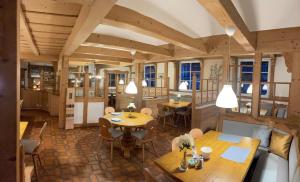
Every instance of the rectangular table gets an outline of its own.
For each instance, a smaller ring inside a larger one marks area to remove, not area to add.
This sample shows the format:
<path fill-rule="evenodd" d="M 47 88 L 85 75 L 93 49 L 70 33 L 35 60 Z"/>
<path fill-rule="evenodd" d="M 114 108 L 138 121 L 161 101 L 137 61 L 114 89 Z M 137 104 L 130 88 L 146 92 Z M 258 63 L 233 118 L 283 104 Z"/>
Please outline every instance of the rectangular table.
<path fill-rule="evenodd" d="M 218 140 L 218 136 L 222 133 L 214 131 L 210 131 L 205 134 L 199 139 L 194 141 L 197 149 L 197 153 L 200 154 L 200 148 L 204 146 L 210 146 L 213 150 L 209 160 L 204 162 L 204 169 L 197 170 L 194 168 L 189 169 L 185 172 L 181 172 L 177 169 L 183 157 L 183 153 L 178 151 L 174 151 L 169 153 L 155 160 L 155 164 L 157 165 L 168 175 L 179 181 L 190 182 L 209 181 L 239 182 L 243 181 L 246 175 L 254 157 L 258 147 L 260 143 L 260 140 L 247 137 L 242 137 L 241 142 L 236 144 L 232 143 Z M 236 146 L 249 148 L 250 152 L 245 162 L 243 163 L 237 163 L 233 161 L 221 158 L 221 155 L 231 146 Z"/>

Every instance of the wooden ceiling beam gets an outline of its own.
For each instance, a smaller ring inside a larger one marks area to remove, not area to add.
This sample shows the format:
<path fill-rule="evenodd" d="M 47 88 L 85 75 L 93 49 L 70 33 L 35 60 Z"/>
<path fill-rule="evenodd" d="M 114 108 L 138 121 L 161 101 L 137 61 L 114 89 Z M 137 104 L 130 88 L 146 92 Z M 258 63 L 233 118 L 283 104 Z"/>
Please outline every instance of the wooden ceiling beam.
<path fill-rule="evenodd" d="M 256 35 L 254 32 L 250 32 L 247 27 L 242 18 L 239 14 L 237 10 L 231 0 L 198 0 L 198 1 L 220 24 L 222 26 L 225 28 L 229 26 L 231 26 L 235 27 L 236 31 L 233 37 L 238 43 L 242 45 L 243 48 L 247 51 L 252 51 L 256 50 Z"/>
<path fill-rule="evenodd" d="M 117 57 L 131 59 L 132 57 L 132 56 L 129 51 L 116 50 L 112 49 L 95 47 L 91 46 L 82 46 L 77 49 L 76 49 L 75 53 L 89 54 L 106 56 Z M 139 52 L 136 52 L 135 56 L 134 54 L 134 59 L 137 60 L 147 60 L 149 59 L 149 55 L 148 54 L 144 54 Z"/>
<path fill-rule="evenodd" d="M 36 55 L 32 53 L 28 52 L 21 52 L 20 54 L 20 58 L 22 59 L 31 62 L 29 61 L 40 62 L 56 62 L 58 61 L 58 57 L 57 56 L 47 55 Z"/>
<path fill-rule="evenodd" d="M 112 47 L 117 48 L 122 48 L 129 51 L 133 49 L 144 53 L 158 55 L 169 56 L 169 57 L 173 56 L 171 51 L 169 49 L 144 43 L 131 40 L 117 37 L 102 34 L 98 34 L 92 33 L 86 41 L 86 43 L 91 43 L 103 45 Z"/>
<path fill-rule="evenodd" d="M 24 33 L 23 35 L 25 39 L 28 43 L 34 54 L 39 55 L 39 51 L 37 47 L 33 38 L 33 36 L 28 25 L 23 12 L 22 7 L 20 10 L 20 28 L 23 33 Z"/>
<path fill-rule="evenodd" d="M 109 12 L 117 0 L 94 0 L 92 4 L 84 4 L 81 9 L 80 13 L 74 26 L 72 32 L 69 37 L 60 55 L 70 55 L 86 40 L 98 25 L 102 22 L 104 18 Z"/>
<path fill-rule="evenodd" d="M 95 59 L 81 58 L 70 58 L 70 62 L 74 62 L 74 63 L 78 62 L 93 63 L 97 64 L 97 63 L 101 64 L 112 65 L 120 65 L 120 62 L 111 61 L 99 60 Z"/>
<path fill-rule="evenodd" d="M 101 60 L 106 61 L 117 62 L 121 62 L 132 63 L 133 62 L 132 59 L 124 58 L 111 57 L 107 56 L 94 55 L 86 54 L 75 53 L 71 55 L 71 58 L 77 58 L 90 59 Z"/>
<path fill-rule="evenodd" d="M 195 42 L 194 39 L 182 33 L 163 24 L 158 21 L 146 16 L 139 13 L 128 8 L 117 5 L 116 4 L 105 18 L 104 24 L 114 26 L 131 30 L 140 33 L 165 41 L 184 48 L 196 51 L 206 52 L 205 45 L 200 41 Z"/>

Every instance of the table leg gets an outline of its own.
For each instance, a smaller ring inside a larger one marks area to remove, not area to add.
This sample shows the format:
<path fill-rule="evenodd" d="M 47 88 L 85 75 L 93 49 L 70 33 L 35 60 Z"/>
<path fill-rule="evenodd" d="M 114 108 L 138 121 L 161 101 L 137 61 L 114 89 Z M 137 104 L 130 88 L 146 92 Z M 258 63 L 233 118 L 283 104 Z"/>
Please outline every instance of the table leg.
<path fill-rule="evenodd" d="M 130 158 L 130 152 L 134 147 L 135 142 L 134 139 L 131 134 L 131 128 L 126 128 L 128 127 L 124 128 L 124 131 L 121 143 L 122 143 L 122 149 L 124 153 L 124 157 L 126 158 Z"/>

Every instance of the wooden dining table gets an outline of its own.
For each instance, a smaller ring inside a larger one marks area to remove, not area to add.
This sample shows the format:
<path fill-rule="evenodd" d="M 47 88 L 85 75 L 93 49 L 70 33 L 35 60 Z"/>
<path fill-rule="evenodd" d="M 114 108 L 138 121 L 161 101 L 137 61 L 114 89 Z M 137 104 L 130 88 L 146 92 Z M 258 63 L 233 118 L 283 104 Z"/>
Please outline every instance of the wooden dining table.
<path fill-rule="evenodd" d="M 120 112 L 120 115 L 118 116 L 112 114 L 107 114 L 103 116 L 105 118 L 109 120 L 113 126 L 117 126 L 123 128 L 123 136 L 121 142 L 121 147 L 124 153 L 124 157 L 126 158 L 130 158 L 130 151 L 134 149 L 135 147 L 135 141 L 132 135 L 131 134 L 132 129 L 145 126 L 145 125 L 151 121 L 153 121 L 153 117 L 149 115 L 141 113 L 135 112 Z M 111 119 L 116 118 L 122 120 L 118 122 L 115 122 Z"/>
<path fill-rule="evenodd" d="M 162 105 L 166 107 L 168 107 L 174 109 L 184 108 L 189 106 L 190 104 L 191 106 L 191 102 L 181 101 L 175 102 L 177 101 L 172 102 L 168 101 L 170 102 L 163 102 Z"/>
<path fill-rule="evenodd" d="M 204 162 L 204 167 L 201 169 L 190 168 L 185 172 L 181 172 L 178 168 L 181 161 L 183 157 L 183 153 L 178 150 L 168 153 L 161 157 L 155 160 L 155 164 L 161 168 L 167 175 L 173 178 L 178 181 L 191 182 L 209 182 L 213 181 L 215 182 L 219 181 L 226 182 L 242 182 L 244 179 L 247 173 L 260 143 L 260 140 L 247 137 L 242 137 L 239 143 L 234 143 L 222 141 L 218 139 L 220 132 L 213 131 L 209 131 L 200 138 L 195 140 L 195 144 L 198 154 L 201 154 L 200 149 L 201 147 L 206 146 L 211 147 L 213 150 L 210 156 L 210 159 Z M 246 159 L 243 163 L 239 163 L 226 159 L 222 158 L 221 156 L 230 146 L 235 146 L 249 148 L 250 152 Z M 189 155 L 188 159 L 192 157 Z"/>

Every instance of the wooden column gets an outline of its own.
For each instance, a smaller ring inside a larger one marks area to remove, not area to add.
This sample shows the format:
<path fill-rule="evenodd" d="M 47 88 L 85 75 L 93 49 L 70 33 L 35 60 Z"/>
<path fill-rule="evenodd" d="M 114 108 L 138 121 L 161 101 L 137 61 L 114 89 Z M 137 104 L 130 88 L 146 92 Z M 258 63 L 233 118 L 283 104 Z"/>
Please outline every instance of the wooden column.
<path fill-rule="evenodd" d="M 88 109 L 89 93 L 89 73 L 87 72 L 85 72 L 84 77 L 84 81 L 83 96 L 83 126 L 87 126 Z"/>
<path fill-rule="evenodd" d="M 272 84 L 268 85 L 269 93 L 269 95 L 272 99 L 274 92 L 273 94 L 275 86 L 273 83 L 274 83 L 275 65 L 276 65 L 276 59 L 275 55 L 272 55 L 271 57 L 270 64 L 271 62 L 270 69 L 270 83 Z"/>
<path fill-rule="evenodd" d="M 165 62 L 164 65 L 164 87 L 168 86 L 168 81 L 170 81 L 166 78 L 168 78 L 168 62 Z"/>
<path fill-rule="evenodd" d="M 175 91 L 178 90 L 179 84 L 179 75 L 180 77 L 179 73 L 180 74 L 179 70 L 180 68 L 179 67 L 180 65 L 178 61 L 174 61 L 173 64 L 174 62 L 174 89 Z"/>
<path fill-rule="evenodd" d="M 19 137 L 20 103 L 20 70 L 19 47 L 19 0 L 1 0 L 0 3 L 1 10 L 0 11 L 0 96 L 0 109 L 1 111 L 0 128 L 1 135 L 0 142 L 1 153 L 0 158 L 1 163 L 0 165 L 1 181 L 20 181 L 20 170 L 19 166 L 20 162 Z"/>
<path fill-rule="evenodd" d="M 232 74 L 231 72 L 232 78 L 232 86 L 235 93 L 237 93 L 237 86 L 238 76 L 237 78 L 238 70 L 238 58 L 236 57 L 234 57 L 232 61 L 233 65 L 231 68 Z"/>
<path fill-rule="evenodd" d="M 300 52 L 296 52 L 292 54 L 292 65 L 291 69 L 292 73 L 292 78 L 290 90 L 289 111 L 289 118 L 294 116 L 299 117 L 300 117 L 300 96 L 299 98 L 300 88 Z"/>
<path fill-rule="evenodd" d="M 195 112 L 196 108 L 196 81 L 197 79 L 195 73 L 194 73 L 192 77 L 192 114 L 191 119 L 192 117 L 191 122 L 191 128 L 195 128 L 197 124 L 196 123 L 196 110 Z"/>
<path fill-rule="evenodd" d="M 136 108 L 137 106 L 137 111 L 139 111 L 142 107 L 143 91 L 142 81 L 144 78 L 144 64 L 142 63 L 136 63 L 135 66 L 135 83 L 137 87 L 138 92 L 135 98 Z"/>
<path fill-rule="evenodd" d="M 59 107 L 59 118 L 58 127 L 60 128 L 64 128 L 65 126 L 65 115 L 66 97 L 66 93 L 68 86 L 68 81 L 69 63 L 69 57 L 67 56 L 63 56 L 59 59 L 61 59 L 61 63 L 60 80 L 60 90 Z"/>
<path fill-rule="evenodd" d="M 104 71 L 104 106 L 106 107 L 108 106 L 109 96 L 109 92 L 108 94 L 109 90 L 108 88 L 109 86 L 109 75 L 105 69 Z"/>
<path fill-rule="evenodd" d="M 252 110 L 252 116 L 256 118 L 260 115 L 260 97 L 261 79 L 261 68 L 262 56 L 261 52 L 256 52 L 255 54 L 255 58 L 253 68 L 253 75 L 252 84 L 253 88 L 252 93 L 252 107 L 251 112 Z"/>

